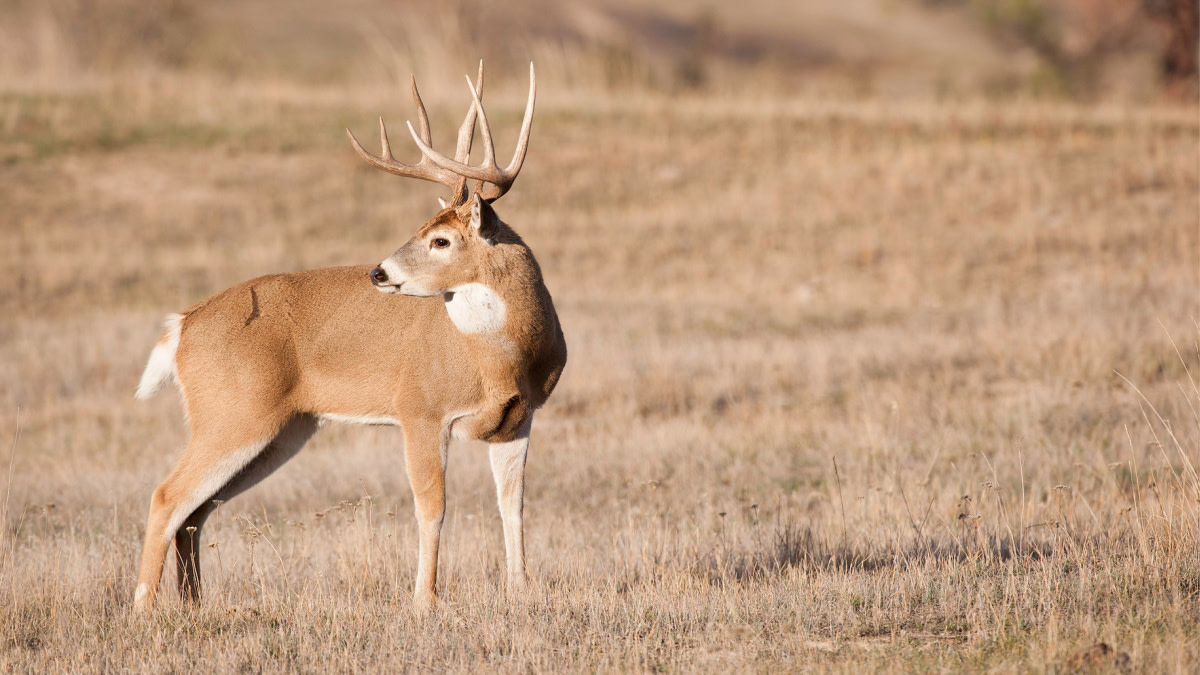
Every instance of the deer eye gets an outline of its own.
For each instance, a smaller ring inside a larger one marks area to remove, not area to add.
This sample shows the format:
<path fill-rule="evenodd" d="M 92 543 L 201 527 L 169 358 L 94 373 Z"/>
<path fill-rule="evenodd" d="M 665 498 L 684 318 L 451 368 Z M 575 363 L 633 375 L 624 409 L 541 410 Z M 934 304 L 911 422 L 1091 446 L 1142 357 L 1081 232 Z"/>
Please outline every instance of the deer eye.
<path fill-rule="evenodd" d="M 432 240 L 432 245 L 436 248 L 443 249 L 449 247 L 450 241 L 445 238 L 439 237 Z"/>

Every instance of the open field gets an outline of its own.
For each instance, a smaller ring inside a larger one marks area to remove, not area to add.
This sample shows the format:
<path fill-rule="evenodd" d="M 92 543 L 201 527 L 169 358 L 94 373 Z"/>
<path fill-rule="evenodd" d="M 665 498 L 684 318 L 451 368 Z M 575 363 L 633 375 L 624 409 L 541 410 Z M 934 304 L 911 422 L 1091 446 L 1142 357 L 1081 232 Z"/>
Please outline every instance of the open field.
<path fill-rule="evenodd" d="M 1198 152 L 1196 109 L 830 99 L 557 95 L 546 78 L 525 172 L 497 209 L 538 254 L 567 332 L 571 358 L 559 390 L 535 420 L 525 512 L 533 591 L 515 603 L 502 594 L 503 546 L 485 451 L 467 443 L 451 449 L 439 611 L 423 622 L 408 607 L 416 561 L 416 531 L 397 430 L 330 427 L 264 485 L 221 507 L 205 530 L 206 599 L 198 611 L 183 607 L 167 584 L 162 611 L 146 622 L 128 614 L 147 503 L 187 441 L 176 395 L 136 403 L 131 396 L 163 315 L 257 274 L 382 260 L 434 211 L 435 187 L 382 175 L 354 158 L 341 127 L 369 137 L 381 110 L 398 129 L 411 104 L 393 87 L 230 83 L 169 76 L 60 91 L 0 94 L 0 671 L 457 670 L 1063 670 L 1087 665 L 1080 651 L 1103 641 L 1117 651 L 1092 665 L 1152 672 L 1194 672 L 1200 664 L 1200 395 Z M 499 147 L 511 148 L 523 93 L 518 84 L 488 92 Z M 465 91 L 431 101 L 438 143 L 445 147 Z"/>

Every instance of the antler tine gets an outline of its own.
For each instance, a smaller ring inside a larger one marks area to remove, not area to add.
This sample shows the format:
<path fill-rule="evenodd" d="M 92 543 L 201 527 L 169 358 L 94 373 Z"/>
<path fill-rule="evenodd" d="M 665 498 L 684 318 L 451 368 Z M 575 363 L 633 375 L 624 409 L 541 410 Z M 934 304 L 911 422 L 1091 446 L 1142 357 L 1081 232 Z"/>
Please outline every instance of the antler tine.
<path fill-rule="evenodd" d="M 363 147 L 351 131 L 347 127 L 346 132 L 355 150 L 361 157 L 374 166 L 387 170 L 384 160 L 372 154 Z M 382 125 L 382 117 L 381 119 L 381 127 Z"/>
<path fill-rule="evenodd" d="M 536 77 L 532 61 L 530 67 L 530 90 L 516 149 L 513 157 L 505 171 L 515 176 L 520 170 L 527 152 L 535 103 Z"/>
<path fill-rule="evenodd" d="M 376 156 L 365 149 L 350 130 L 346 129 L 347 134 L 357 154 L 374 167 L 399 176 L 416 178 L 438 183 L 455 188 L 459 178 L 455 173 L 437 166 L 424 158 L 418 163 L 414 165 L 407 165 L 397 161 L 391 154 L 390 147 L 386 132 L 386 128 L 381 118 L 380 123 L 382 151 L 382 156 Z"/>
<path fill-rule="evenodd" d="M 474 128 L 477 116 L 477 110 L 473 101 L 460 128 L 455 155 L 455 161 L 464 163 L 468 161 L 473 142 Z M 483 60 L 479 60 L 478 73 L 475 87 L 481 97 L 484 78 L 484 67 Z"/>
<path fill-rule="evenodd" d="M 418 112 L 419 125 L 421 132 L 421 136 L 428 144 L 432 145 L 431 134 L 431 130 L 427 112 L 420 95 L 415 77 L 415 75 L 410 75 L 412 95 Z"/>
<path fill-rule="evenodd" d="M 386 160 L 395 161 L 390 148 L 390 145 L 382 115 L 379 120 L 381 143 L 381 153 L 380 157 Z"/>
<path fill-rule="evenodd" d="M 477 111 L 473 101 L 469 108 L 459 131 L 455 154 L 455 160 L 464 163 L 468 162 L 473 142 L 474 130 L 477 117 Z M 469 195 L 466 177 L 459 176 L 453 187 L 450 203 L 456 206 L 465 203 Z M 476 84 L 476 88 L 482 93 L 484 64 L 482 58 L 479 63 Z M 427 158 L 423 154 L 421 162 L 428 162 Z M 446 208 L 448 204 L 441 200 L 442 207 Z"/>
<path fill-rule="evenodd" d="M 391 156 L 385 131 L 381 120 L 381 131 L 384 157 L 376 156 L 365 149 L 350 130 L 346 129 L 348 137 L 357 153 L 372 166 L 397 175 L 414 177 L 445 184 L 452 185 L 445 177 L 449 176 L 449 181 L 454 179 L 453 173 L 439 168 L 435 165 L 423 162 L 416 165 L 406 165 L 397 161 Z"/>
<path fill-rule="evenodd" d="M 475 88 L 471 87 L 473 103 L 477 111 L 485 146 L 485 157 L 483 163 L 477 167 L 447 158 L 421 139 L 409 122 L 410 132 L 425 158 L 429 159 L 435 165 L 463 177 L 491 183 L 494 187 L 482 196 L 490 202 L 496 200 L 509 190 L 521 168 L 527 151 L 535 103 L 536 89 L 536 78 L 533 64 L 530 63 L 530 90 L 518 143 L 512 159 L 506 168 L 500 169 L 495 162 L 492 140 L 484 109 Z"/>
<path fill-rule="evenodd" d="M 494 145 L 488 121 L 481 100 L 481 95 L 472 84 L 468 76 L 467 82 L 473 101 L 473 108 L 478 114 L 481 131 L 484 147 L 484 158 L 482 166 L 487 167 L 496 168 L 494 153 Z"/>

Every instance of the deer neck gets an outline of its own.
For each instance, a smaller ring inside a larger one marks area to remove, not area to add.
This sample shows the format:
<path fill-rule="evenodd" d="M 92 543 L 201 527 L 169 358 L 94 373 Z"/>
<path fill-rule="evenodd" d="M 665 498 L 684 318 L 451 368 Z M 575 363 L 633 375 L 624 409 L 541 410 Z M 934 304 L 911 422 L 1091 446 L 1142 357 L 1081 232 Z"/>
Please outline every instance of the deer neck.
<path fill-rule="evenodd" d="M 483 283 L 474 282 L 460 286 L 444 294 L 443 299 L 447 313 L 456 329 L 465 335 L 484 336 L 501 331 L 507 324 L 509 312 L 509 304 L 496 289 Z"/>
<path fill-rule="evenodd" d="M 529 249 L 520 243 L 497 245 L 492 252 L 494 258 L 477 281 L 456 287 L 442 296 L 448 316 L 457 330 L 473 340 L 490 359 L 523 361 L 530 355 L 525 352 L 536 351 L 540 346 L 540 333 L 548 321 L 547 314 L 553 312 L 538 266 Z"/>

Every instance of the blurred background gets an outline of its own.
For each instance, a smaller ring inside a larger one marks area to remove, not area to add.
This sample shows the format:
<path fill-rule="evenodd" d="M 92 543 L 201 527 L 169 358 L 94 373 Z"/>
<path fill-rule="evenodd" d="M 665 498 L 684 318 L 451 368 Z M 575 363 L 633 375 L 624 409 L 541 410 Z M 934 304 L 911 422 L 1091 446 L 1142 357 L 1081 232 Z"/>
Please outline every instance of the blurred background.
<path fill-rule="evenodd" d="M 369 0 L 339 2 L 262 0 L 1 0 L 0 5 L 0 82 L 5 87 L 70 88 L 121 76 L 190 73 L 229 80 L 286 81 L 307 84 L 352 84 L 404 79 L 414 70 L 430 82 L 446 82 L 442 69 L 457 77 L 475 58 L 484 57 L 500 73 L 520 72 L 513 64 L 535 59 L 551 88 L 694 92 L 718 90 L 790 93 L 813 91 L 862 96 L 1029 96 L 1132 100 L 1193 100 L 1196 95 L 1197 13 L 1195 0 L 747 0 L 721 3 L 680 0 L 522 0 L 518 2 Z"/>
<path fill-rule="evenodd" d="M 1135 671 L 1194 674 L 1200 661 L 1200 335 L 1197 331 L 1200 165 L 1195 0 L 637 0 L 398 2 L 379 0 L 0 0 L 0 671 L 216 671 L 390 672 L 399 664 L 426 671 L 788 672 L 811 664 L 833 672 L 1066 672 L 1073 653 L 1123 656 Z M 128 614 L 149 498 L 189 441 L 175 392 L 142 403 L 131 397 L 165 315 L 260 274 L 381 261 L 433 215 L 444 188 L 375 171 L 352 152 L 347 126 L 372 150 L 378 115 L 387 117 L 396 158 L 410 162 L 408 76 L 416 74 L 429 107 L 435 146 L 445 149 L 470 100 L 462 78 L 487 59 L 486 106 L 501 158 L 512 151 L 527 92 L 527 62 L 536 62 L 540 90 L 529 155 L 517 184 L 496 207 L 537 255 L 566 333 L 571 357 L 559 386 L 534 423 L 525 507 L 534 612 L 505 602 L 503 544 L 485 448 L 455 442 L 441 571 L 447 610 L 425 624 L 409 613 L 417 529 L 397 429 L 329 426 L 280 472 L 220 509 L 204 531 L 206 603 L 193 614 L 168 590 L 160 617 L 144 622 Z"/>

